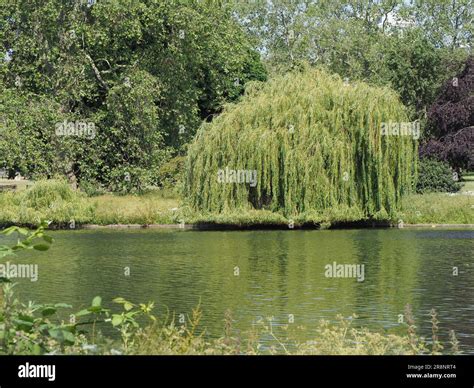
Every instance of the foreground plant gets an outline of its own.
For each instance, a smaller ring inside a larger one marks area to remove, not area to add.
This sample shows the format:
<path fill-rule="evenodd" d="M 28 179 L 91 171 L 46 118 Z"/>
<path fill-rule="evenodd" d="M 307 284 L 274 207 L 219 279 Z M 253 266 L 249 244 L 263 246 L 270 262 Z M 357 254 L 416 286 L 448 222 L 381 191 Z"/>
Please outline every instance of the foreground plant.
<path fill-rule="evenodd" d="M 53 304 L 21 303 L 14 295 L 13 289 L 15 285 L 7 284 L 2 287 L 4 295 L 0 312 L 0 354 L 31 354 L 35 355 L 46 354 L 86 354 L 96 351 L 100 343 L 102 353 L 113 353 L 112 349 L 118 348 L 115 353 L 127 353 L 134 344 L 134 340 L 140 328 L 137 320 L 143 315 L 155 320 L 150 314 L 153 304 L 145 304 L 135 305 L 121 298 L 114 301 L 123 305 L 123 310 L 113 313 L 102 305 L 101 297 L 95 297 L 89 307 L 76 313 L 65 312 L 73 307 L 63 303 Z M 119 335 L 119 339 L 114 341 L 102 337 L 101 330 L 105 329 L 105 325 L 110 325 Z M 68 317 L 67 321 L 63 317 Z"/>
<path fill-rule="evenodd" d="M 353 326 L 357 316 L 346 318 L 338 315 L 336 324 L 322 320 L 316 327 L 314 340 L 300 342 L 289 335 L 280 337 L 276 332 L 271 318 L 258 320 L 251 331 L 237 335 L 233 328 L 230 312 L 226 312 L 223 335 L 216 339 L 210 339 L 198 328 L 202 313 L 199 307 L 195 308 L 185 324 L 177 324 L 173 316 L 159 319 L 152 314 L 153 304 L 134 304 L 122 298 L 118 298 L 113 301 L 122 306 L 121 310 L 113 312 L 102 306 L 100 297 L 94 298 L 90 307 L 70 315 L 69 321 L 62 320 L 60 310 L 71 309 L 67 304 L 23 304 L 14 297 L 12 284 L 7 284 L 4 288 L 5 295 L 0 317 L 0 354 L 81 354 L 112 355 L 123 354 L 154 355 L 249 355 L 270 354 L 305 355 L 398 355 L 459 354 L 459 343 L 453 331 L 449 332 L 451 348 L 445 350 L 438 337 L 438 323 L 435 310 L 431 311 L 433 339 L 429 341 L 417 334 L 410 310 L 406 310 L 407 331 L 405 335 L 383 333 Z"/>
<path fill-rule="evenodd" d="M 9 236 L 16 232 L 19 237 L 16 244 L 12 246 L 0 245 L 0 259 L 8 255 L 12 255 L 21 250 L 30 250 L 32 249 L 42 251 L 48 250 L 50 245 L 53 241 L 52 237 L 46 234 L 45 231 L 49 223 L 43 220 L 36 230 L 32 231 L 16 226 L 9 227 L 1 232 L 0 233 L 6 236 Z M 36 242 L 40 239 L 41 243 Z M 0 278 L 4 281 L 4 278 Z"/>

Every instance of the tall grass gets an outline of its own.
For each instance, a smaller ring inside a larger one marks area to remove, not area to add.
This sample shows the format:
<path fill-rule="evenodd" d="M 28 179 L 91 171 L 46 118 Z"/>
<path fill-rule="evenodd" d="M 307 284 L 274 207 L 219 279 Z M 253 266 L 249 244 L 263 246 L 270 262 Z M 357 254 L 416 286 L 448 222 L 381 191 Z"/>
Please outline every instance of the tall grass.
<path fill-rule="evenodd" d="M 403 199 L 401 208 L 394 220 L 397 218 L 403 220 L 404 223 L 413 224 L 423 224 L 427 223 L 436 224 L 474 224 L 474 196 L 443 193 L 430 193 L 432 194 L 414 195 L 410 195 Z"/>
<path fill-rule="evenodd" d="M 44 220 L 52 221 L 54 226 L 68 227 L 72 225 L 77 226 L 81 224 L 144 224 L 161 223 L 168 224 L 177 222 L 175 209 L 178 205 L 178 201 L 167 192 L 152 192 L 139 196 L 129 195 L 123 196 L 108 194 L 95 197 L 87 197 L 84 193 L 72 190 L 67 182 L 59 180 L 51 180 L 47 181 L 39 181 L 27 189 L 19 192 L 8 192 L 0 193 L 0 224 L 35 225 Z"/>
<path fill-rule="evenodd" d="M 52 207 L 61 202 L 70 202 L 78 197 L 78 193 L 72 190 L 70 186 L 65 181 L 57 180 L 42 180 L 44 181 L 39 181 L 31 187 L 22 193 L 21 200 L 21 204 L 23 205 L 37 210 L 48 207 Z"/>
<path fill-rule="evenodd" d="M 0 197 L 0 223 L 5 224 L 38 225 L 42 220 L 50 220 L 57 224 L 69 224 L 73 219 L 75 223 L 81 223 L 91 221 L 94 209 L 94 205 L 90 203 L 85 195 L 72 189 L 65 181 L 59 180 L 45 180 L 43 181 L 38 181 L 32 186 L 20 192 L 14 193 L 3 193 Z"/>
<path fill-rule="evenodd" d="M 408 136 L 381 136 L 381 123 L 408 121 L 405 110 L 395 93 L 386 88 L 374 88 L 360 82 L 346 84 L 337 76 L 313 69 L 289 74 L 274 79 L 246 96 L 236 105 L 228 105 L 224 112 L 211 123 L 203 124 L 189 150 L 187 162 L 184 195 L 192 208 L 204 212 L 222 212 L 235 209 L 264 209 L 283 212 L 287 216 L 310 212 L 323 212 L 329 209 L 355 209 L 367 216 L 385 218 L 399 208 L 401 197 L 411 190 L 416 169 L 417 142 Z M 223 184 L 217 180 L 218 170 L 227 168 L 235 170 L 256 170 L 258 183 L 254 189 L 247 184 Z"/>
<path fill-rule="evenodd" d="M 95 207 L 93 223 L 102 225 L 113 224 L 167 224 L 178 223 L 177 214 L 173 209 L 177 208 L 178 202 L 176 199 L 159 193 L 149 193 L 149 194 L 138 196 L 129 195 L 123 196 L 103 195 L 94 198 Z"/>

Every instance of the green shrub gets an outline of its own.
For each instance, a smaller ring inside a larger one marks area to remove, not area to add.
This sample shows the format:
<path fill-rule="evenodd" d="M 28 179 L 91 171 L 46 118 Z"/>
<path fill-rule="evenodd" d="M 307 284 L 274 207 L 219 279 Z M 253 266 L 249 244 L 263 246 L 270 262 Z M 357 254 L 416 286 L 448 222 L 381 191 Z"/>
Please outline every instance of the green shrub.
<path fill-rule="evenodd" d="M 21 202 L 24 206 L 33 208 L 37 210 L 49 207 L 58 202 L 69 202 L 73 200 L 76 194 L 67 182 L 60 180 L 41 180 L 36 182 L 33 186 L 29 188 L 22 193 Z"/>
<path fill-rule="evenodd" d="M 452 171 L 447 163 L 428 158 L 420 159 L 419 163 L 418 174 L 419 174 L 416 189 L 417 193 L 438 192 L 456 192 L 460 190 L 461 185 L 457 180 L 459 179 L 456 173 Z"/>
<path fill-rule="evenodd" d="M 177 156 L 162 164 L 158 172 L 159 180 L 164 188 L 168 189 L 171 188 L 175 188 L 179 185 L 183 178 L 185 166 L 185 156 Z"/>
<path fill-rule="evenodd" d="M 85 181 L 81 181 L 79 184 L 79 188 L 89 197 L 91 197 L 103 195 L 107 193 L 107 189 L 103 188 L 101 184 L 95 181 L 89 180 Z"/>
<path fill-rule="evenodd" d="M 95 205 L 92 201 L 88 200 L 84 194 L 73 190 L 68 183 L 62 180 L 37 181 L 33 186 L 21 192 L 4 195 L 7 193 L 0 194 L 0 207 L 1 211 L 0 222 L 5 224 L 30 225 L 34 225 L 46 219 L 51 221 L 55 224 L 60 224 L 69 223 L 73 220 L 79 224 L 90 222 L 93 216 Z"/>
<path fill-rule="evenodd" d="M 472 197 L 465 195 L 459 195 L 453 196 L 442 193 L 426 193 L 424 194 L 416 194 L 410 195 L 403 199 L 402 208 L 394 217 L 392 220 L 395 224 L 401 219 L 404 223 L 411 224 L 474 224 L 474 217 L 471 206 Z"/>

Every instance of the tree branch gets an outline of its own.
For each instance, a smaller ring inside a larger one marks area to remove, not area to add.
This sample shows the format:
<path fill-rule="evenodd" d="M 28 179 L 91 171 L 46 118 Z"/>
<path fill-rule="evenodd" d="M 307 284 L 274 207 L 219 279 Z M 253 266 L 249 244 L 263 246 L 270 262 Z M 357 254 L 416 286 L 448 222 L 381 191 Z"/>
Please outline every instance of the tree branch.
<path fill-rule="evenodd" d="M 83 51 L 91 66 L 94 72 L 97 79 L 102 86 L 105 90 L 109 90 L 109 88 L 105 81 L 103 79 L 101 75 L 99 70 L 95 64 L 91 56 L 85 51 Z"/>

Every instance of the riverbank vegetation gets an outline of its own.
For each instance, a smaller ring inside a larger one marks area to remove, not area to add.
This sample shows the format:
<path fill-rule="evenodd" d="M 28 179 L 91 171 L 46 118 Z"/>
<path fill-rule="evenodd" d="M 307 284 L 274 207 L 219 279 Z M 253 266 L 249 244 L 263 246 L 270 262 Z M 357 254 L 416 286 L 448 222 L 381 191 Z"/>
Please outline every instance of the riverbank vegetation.
<path fill-rule="evenodd" d="M 140 195 L 121 195 L 105 194 L 89 197 L 85 193 L 72 190 L 65 181 L 52 180 L 38 182 L 27 189 L 17 192 L 0 192 L 0 224 L 5 226 L 12 225 L 34 226 L 45 220 L 51 221 L 51 227 L 70 229 L 79 228 L 86 224 L 103 225 L 139 225 L 162 224 L 179 226 L 183 224 L 210 224 L 240 227 L 279 226 L 279 227 L 320 226 L 327 227 L 349 223 L 371 226 L 373 221 L 380 225 L 398 224 L 401 219 L 406 224 L 474 224 L 472 209 L 474 198 L 470 192 L 413 194 L 406 196 L 401 200 L 400 209 L 390 217 L 375 219 L 368 218 L 359 209 L 347 207 L 329 208 L 324 211 L 301 213 L 293 217 L 286 216 L 281 212 L 274 212 L 267 210 L 229 210 L 217 213 L 196 211 L 189 207 L 175 192 L 167 190 L 153 190 Z M 461 182 L 471 191 L 469 175 L 465 183 Z"/>
<path fill-rule="evenodd" d="M 0 245 L 0 260 L 21 251 L 47 251 L 53 240 L 46 232 L 46 219 L 50 228 L 75 229 L 93 225 L 266 228 L 402 226 L 413 224 L 474 224 L 474 153 L 474 60 L 472 54 L 472 1 L 301 1 L 123 0 L 77 1 L 45 0 L 39 2 L 0 0 L 0 227 L 10 227 L 4 234 L 18 233 L 19 240 L 13 247 Z M 154 302 L 136 303 L 123 298 L 104 302 L 99 295 L 82 311 L 62 303 L 39 303 L 18 300 L 13 283 L 0 277 L 0 354 L 458 354 L 461 348 L 453 330 L 442 345 L 436 311 L 431 312 L 430 338 L 423 338 L 408 306 L 398 327 L 382 331 L 361 326 L 355 317 L 338 317 L 310 328 L 313 335 L 300 342 L 293 337 L 296 326 L 277 327 L 271 319 L 259 320 L 245 333 L 235 330 L 231 312 L 225 313 L 221 338 L 211 338 L 200 324 L 202 313 L 197 307 L 184 323 L 154 313 Z M 97 255 L 93 242 L 83 254 Z M 371 241 L 360 246 L 362 257 Z M 22 228 L 40 226 L 34 233 Z M 141 246 L 130 246 L 131 253 Z"/>

